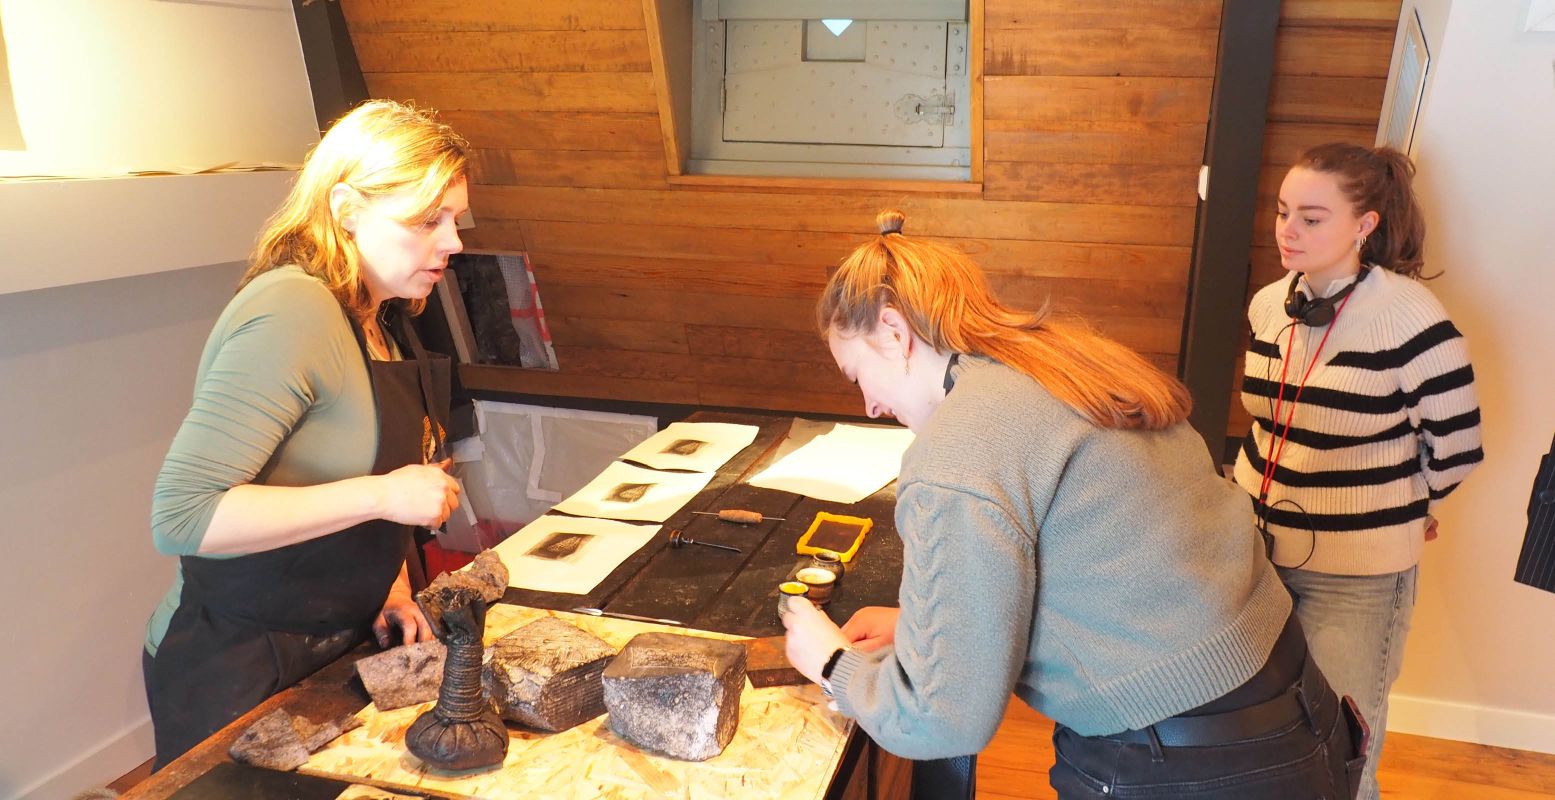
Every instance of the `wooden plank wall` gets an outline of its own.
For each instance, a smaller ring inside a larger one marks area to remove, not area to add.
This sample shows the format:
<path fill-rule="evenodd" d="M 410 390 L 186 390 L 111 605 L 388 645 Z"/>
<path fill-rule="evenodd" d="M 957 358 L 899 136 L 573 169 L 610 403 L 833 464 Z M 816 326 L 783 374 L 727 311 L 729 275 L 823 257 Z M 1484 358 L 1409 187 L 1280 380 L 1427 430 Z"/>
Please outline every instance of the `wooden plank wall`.
<path fill-rule="evenodd" d="M 1375 141 L 1401 0 L 1284 0 L 1277 37 L 1275 75 L 1271 93 L 1253 239 L 1252 270 L 1247 299 L 1268 283 L 1287 278 L 1274 243 L 1274 215 L 1279 187 L 1288 169 L 1307 148 L 1330 142 L 1348 142 L 1371 147 Z M 1227 435 L 1240 440 L 1250 428 L 1251 417 L 1242 406 L 1240 394 L 1242 364 L 1239 358 Z M 1248 335 L 1245 324 L 1240 332 L 1244 353 Z"/>
<path fill-rule="evenodd" d="M 941 237 L 977 257 L 1006 301 L 1033 308 L 1050 299 L 1167 367 L 1175 366 L 1195 214 L 1195 189 L 1214 69 L 1221 0 L 985 0 L 984 179 L 981 193 L 685 185 L 668 181 L 641 0 L 487 0 L 340 0 L 371 93 L 437 108 L 475 147 L 472 200 L 478 224 L 466 239 L 469 247 L 530 252 L 562 368 L 558 374 L 489 368 L 467 372 L 467 384 L 536 394 L 815 412 L 860 413 L 859 394 L 839 376 L 813 329 L 813 304 L 828 269 L 872 231 L 875 211 L 893 205 L 908 213 L 908 233 Z M 1281 147 L 1363 122 L 1347 104 L 1381 82 L 1342 73 L 1282 82 L 1278 121 L 1298 124 L 1270 134 Z M 1308 37 L 1281 36 L 1286 72 L 1329 69 L 1335 40 L 1363 50 L 1380 34 L 1377 25 L 1346 26 L 1301 10 L 1291 26 Z M 1369 3 L 1309 0 L 1303 6 L 1367 10 Z"/>

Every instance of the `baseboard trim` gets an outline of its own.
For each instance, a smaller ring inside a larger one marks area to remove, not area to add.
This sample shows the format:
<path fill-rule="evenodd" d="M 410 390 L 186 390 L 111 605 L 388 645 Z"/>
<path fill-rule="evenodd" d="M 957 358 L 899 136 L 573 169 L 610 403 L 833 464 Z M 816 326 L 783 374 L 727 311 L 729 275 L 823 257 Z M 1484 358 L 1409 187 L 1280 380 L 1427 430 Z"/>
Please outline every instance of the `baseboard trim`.
<path fill-rule="evenodd" d="M 104 787 L 152 757 L 155 747 L 150 716 L 130 726 L 105 742 L 96 749 L 15 795 L 16 800 L 65 800 L 91 789 Z"/>
<path fill-rule="evenodd" d="M 1391 731 L 1555 755 L 1555 716 L 1404 695 L 1394 693 L 1389 700 L 1387 727 Z"/>

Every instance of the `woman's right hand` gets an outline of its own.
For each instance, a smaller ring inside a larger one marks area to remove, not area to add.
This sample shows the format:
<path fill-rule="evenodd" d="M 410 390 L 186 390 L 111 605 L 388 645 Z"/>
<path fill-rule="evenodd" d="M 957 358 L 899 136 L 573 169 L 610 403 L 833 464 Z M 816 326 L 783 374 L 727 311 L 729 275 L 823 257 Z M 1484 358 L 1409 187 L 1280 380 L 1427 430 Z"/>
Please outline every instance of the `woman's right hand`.
<path fill-rule="evenodd" d="M 440 527 L 459 505 L 460 485 L 447 472 L 452 463 L 450 459 L 431 464 L 404 466 L 382 476 L 382 518 L 393 522 L 433 529 Z"/>
<path fill-rule="evenodd" d="M 864 607 L 855 613 L 841 629 L 844 636 L 859 650 L 870 651 L 892 644 L 894 640 L 894 631 L 901 609 L 894 607 Z"/>

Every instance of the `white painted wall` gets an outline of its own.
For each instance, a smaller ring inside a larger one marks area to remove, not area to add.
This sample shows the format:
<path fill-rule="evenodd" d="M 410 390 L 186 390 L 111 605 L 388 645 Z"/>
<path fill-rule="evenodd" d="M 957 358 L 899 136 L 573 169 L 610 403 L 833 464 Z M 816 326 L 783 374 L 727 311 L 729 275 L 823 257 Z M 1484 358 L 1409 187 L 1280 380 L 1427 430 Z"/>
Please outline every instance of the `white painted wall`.
<path fill-rule="evenodd" d="M 1395 687 L 1389 723 L 1393 730 L 1555 753 L 1555 596 L 1511 581 L 1526 522 L 1526 507 L 1533 475 L 1555 429 L 1555 228 L 1551 185 L 1555 178 L 1555 32 L 1524 32 L 1529 0 L 1477 0 L 1452 4 L 1433 55 L 1432 73 L 1413 150 L 1419 171 L 1418 189 L 1428 215 L 1427 265 L 1447 272 L 1430 284 L 1470 343 L 1480 393 L 1486 460 L 1440 509 L 1442 538 L 1426 547 L 1414 626 L 1408 642 L 1403 675 Z"/>
<path fill-rule="evenodd" d="M 215 318 L 230 298 L 260 225 L 285 192 L 288 172 L 0 184 L 0 419 L 5 421 L 0 447 L 0 552 L 5 552 L 0 635 L 0 799 L 61 800 L 114 779 L 148 759 L 153 750 L 139 662 L 145 621 L 170 580 L 172 561 L 155 553 L 149 535 L 150 494 L 166 448 L 188 408 L 198 356 Z M 299 162 L 318 137 L 290 0 L 5 0 L 0 6 L 19 123 L 28 149 L 0 151 L 0 174 L 109 174 L 135 169 L 241 161 Z"/>
<path fill-rule="evenodd" d="M 6 421 L 0 468 L 0 508 L 5 509 L 0 548 L 5 554 L 4 601 L 0 605 L 0 656 L 6 665 L 0 691 L 0 797 L 65 798 L 118 777 L 148 758 L 152 749 L 139 661 L 146 619 L 171 579 L 171 560 L 155 553 L 148 532 L 152 483 L 174 432 L 187 411 L 199 352 L 218 314 L 232 294 L 244 265 L 230 264 L 0 296 L 0 418 Z"/>

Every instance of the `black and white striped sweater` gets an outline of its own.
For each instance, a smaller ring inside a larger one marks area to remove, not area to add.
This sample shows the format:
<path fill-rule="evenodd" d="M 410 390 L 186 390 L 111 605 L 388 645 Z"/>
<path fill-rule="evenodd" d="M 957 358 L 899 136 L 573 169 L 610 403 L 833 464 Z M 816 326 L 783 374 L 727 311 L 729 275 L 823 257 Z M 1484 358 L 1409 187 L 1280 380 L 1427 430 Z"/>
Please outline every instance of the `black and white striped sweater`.
<path fill-rule="evenodd" d="M 1328 327 L 1295 326 L 1293 341 L 1283 306 L 1289 278 L 1267 285 L 1255 295 L 1248 312 L 1253 334 L 1246 360 L 1242 401 L 1255 420 L 1237 458 L 1234 480 L 1253 496 L 1256 509 L 1267 514 L 1268 531 L 1275 537 L 1274 563 L 1334 574 L 1380 574 L 1404 570 L 1418 563 L 1429 513 L 1482 459 L 1479 411 L 1466 343 L 1437 299 L 1418 281 L 1375 267 L 1346 303 L 1302 392 L 1264 504 L 1257 502 L 1272 439 L 1276 444 L 1302 376 Z M 1289 361 L 1278 425 L 1272 418 L 1285 359 Z"/>

